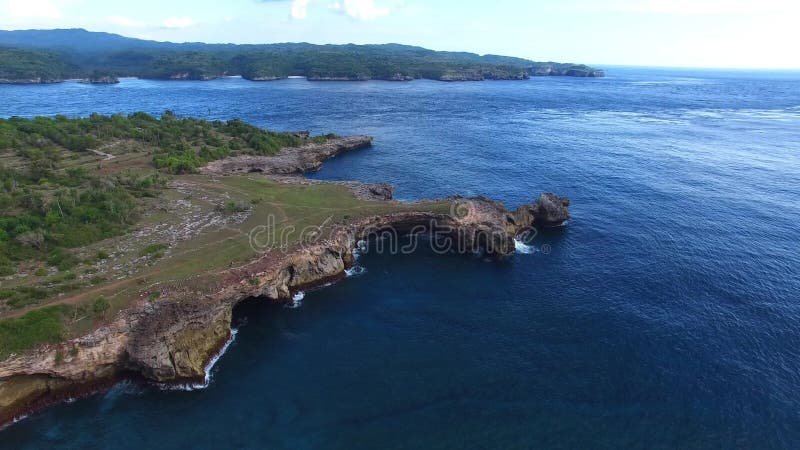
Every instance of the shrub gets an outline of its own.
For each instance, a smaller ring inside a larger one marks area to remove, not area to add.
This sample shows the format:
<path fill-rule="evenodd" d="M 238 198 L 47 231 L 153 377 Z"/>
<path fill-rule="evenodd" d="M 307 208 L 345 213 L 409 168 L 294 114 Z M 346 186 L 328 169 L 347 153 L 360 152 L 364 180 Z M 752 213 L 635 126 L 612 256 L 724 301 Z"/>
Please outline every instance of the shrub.
<path fill-rule="evenodd" d="M 106 312 L 110 309 L 110 303 L 102 295 L 93 301 L 91 308 L 92 312 L 96 315 L 100 315 L 104 316 Z"/>
<path fill-rule="evenodd" d="M 218 208 L 222 211 L 230 214 L 248 211 L 251 209 L 250 204 L 244 201 L 233 201 L 231 200 L 222 205 Z"/>

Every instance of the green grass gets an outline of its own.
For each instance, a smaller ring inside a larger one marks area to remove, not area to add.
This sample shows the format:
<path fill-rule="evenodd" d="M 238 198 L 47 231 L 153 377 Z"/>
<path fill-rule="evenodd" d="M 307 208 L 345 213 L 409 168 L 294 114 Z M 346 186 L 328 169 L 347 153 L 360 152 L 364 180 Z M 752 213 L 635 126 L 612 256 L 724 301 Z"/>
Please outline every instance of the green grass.
<path fill-rule="evenodd" d="M 4 359 L 13 353 L 19 353 L 41 344 L 58 342 L 62 340 L 64 332 L 63 314 L 67 308 L 63 306 L 51 306 L 32 311 L 20 317 L 0 321 L 0 360 Z"/>

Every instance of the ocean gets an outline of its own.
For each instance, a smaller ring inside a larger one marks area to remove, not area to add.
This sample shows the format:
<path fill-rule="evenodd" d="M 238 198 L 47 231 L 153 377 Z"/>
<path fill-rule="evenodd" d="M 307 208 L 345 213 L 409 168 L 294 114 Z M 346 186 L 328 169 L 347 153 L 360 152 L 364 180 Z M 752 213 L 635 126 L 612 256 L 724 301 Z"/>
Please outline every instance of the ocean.
<path fill-rule="evenodd" d="M 551 78 L 468 83 L 314 82 L 298 79 L 260 83 L 231 78 L 205 82 L 126 80 L 109 87 L 69 83 L 41 86 L 0 86 L 0 117 L 174 110 L 179 115 L 223 120 L 237 117 L 268 129 L 374 135 L 374 147 L 337 157 L 311 177 L 326 180 L 386 181 L 396 186 L 396 197 L 405 200 L 461 195 L 486 195 L 514 208 L 550 191 L 571 198 L 572 219 L 566 227 L 542 232 L 508 262 L 495 263 L 474 256 L 440 255 L 424 248 L 411 255 L 363 254 L 358 261 L 364 272 L 327 288 L 307 292 L 291 309 L 252 299 L 235 310 L 236 339 L 214 367 L 208 388 L 180 393 L 126 382 L 105 393 L 47 409 L 0 432 L 0 447 L 12 449 L 67 448 L 268 448 L 272 449 L 437 448 L 799 448 L 800 442 L 800 72 L 723 71 L 610 67 L 604 79 Z"/>

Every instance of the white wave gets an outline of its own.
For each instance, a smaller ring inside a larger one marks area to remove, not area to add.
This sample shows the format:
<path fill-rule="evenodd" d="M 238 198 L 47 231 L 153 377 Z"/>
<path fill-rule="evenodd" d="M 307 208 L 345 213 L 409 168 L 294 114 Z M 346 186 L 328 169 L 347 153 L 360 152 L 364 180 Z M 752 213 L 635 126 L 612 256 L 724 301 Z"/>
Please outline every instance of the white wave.
<path fill-rule="evenodd" d="M 537 250 L 535 246 L 528 245 L 517 239 L 514 240 L 515 245 L 515 249 L 516 253 L 525 254 L 534 254 Z"/>
<path fill-rule="evenodd" d="M 356 265 L 355 265 L 349 269 L 345 270 L 345 273 L 347 277 L 353 277 L 361 275 L 365 273 L 366 272 L 366 268 L 362 266 Z"/>
<path fill-rule="evenodd" d="M 210 386 L 212 379 L 212 370 L 215 365 L 228 349 L 235 339 L 238 333 L 238 329 L 231 329 L 231 335 L 230 337 L 223 346 L 210 360 L 205 369 L 204 379 L 202 383 L 187 383 L 174 385 L 172 384 L 159 384 L 158 386 L 163 390 L 192 391 L 204 389 Z"/>
<path fill-rule="evenodd" d="M 28 418 L 30 416 L 26 415 L 22 415 L 20 416 L 14 417 L 12 421 L 11 420 L 11 424 L 15 424 L 24 420 Z M 2 429 L 1 427 L 0 429 Z"/>
<path fill-rule="evenodd" d="M 8 422 L 0 427 L 0 431 L 2 431 L 11 426 L 28 418 L 30 416 L 26 415 L 21 415 L 13 418 Z"/>
<path fill-rule="evenodd" d="M 285 308 L 296 309 L 302 306 L 302 302 L 305 297 L 305 292 L 301 291 L 297 291 L 293 296 L 291 302 L 284 305 Z"/>

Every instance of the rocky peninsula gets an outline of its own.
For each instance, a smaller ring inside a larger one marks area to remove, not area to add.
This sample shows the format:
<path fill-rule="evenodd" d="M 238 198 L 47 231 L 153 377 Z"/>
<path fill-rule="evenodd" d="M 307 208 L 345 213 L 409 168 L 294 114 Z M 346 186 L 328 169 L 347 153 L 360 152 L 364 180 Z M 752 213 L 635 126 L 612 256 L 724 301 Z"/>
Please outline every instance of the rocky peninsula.
<path fill-rule="evenodd" d="M 144 218 L 131 231 L 76 250 L 73 257 L 87 262 L 72 270 L 97 279 L 68 293 L 38 300 L 33 306 L 0 309 L 0 330 L 10 327 L 22 335 L 43 314 L 59 314 L 65 324 L 56 338 L 25 346 L 6 338 L 0 351 L 0 423 L 7 424 L 48 405 L 105 389 L 126 378 L 164 385 L 205 384 L 208 366 L 231 339 L 232 309 L 245 299 L 255 298 L 270 302 L 290 302 L 296 293 L 340 280 L 353 265 L 359 246 L 389 232 L 396 237 L 408 235 L 442 239 L 457 253 L 481 253 L 493 259 L 508 259 L 515 251 L 515 238 L 533 228 L 560 226 L 569 219 L 569 200 L 551 193 L 542 194 L 531 203 L 511 211 L 499 202 L 484 198 L 455 197 L 409 203 L 392 200 L 391 185 L 307 180 L 302 173 L 319 169 L 324 160 L 342 153 L 371 146 L 370 136 L 334 137 L 314 140 L 299 132 L 300 145 L 287 146 L 268 156 L 242 155 L 211 161 L 194 173 L 174 176 L 160 194 L 141 204 Z M 153 151 L 121 143 L 103 145 L 103 156 L 87 153 L 85 163 L 107 172 L 123 171 L 141 164 Z M 35 275 L 5 277 L 3 282 L 22 290 Z M 229 125 L 239 131 L 242 124 Z"/>

